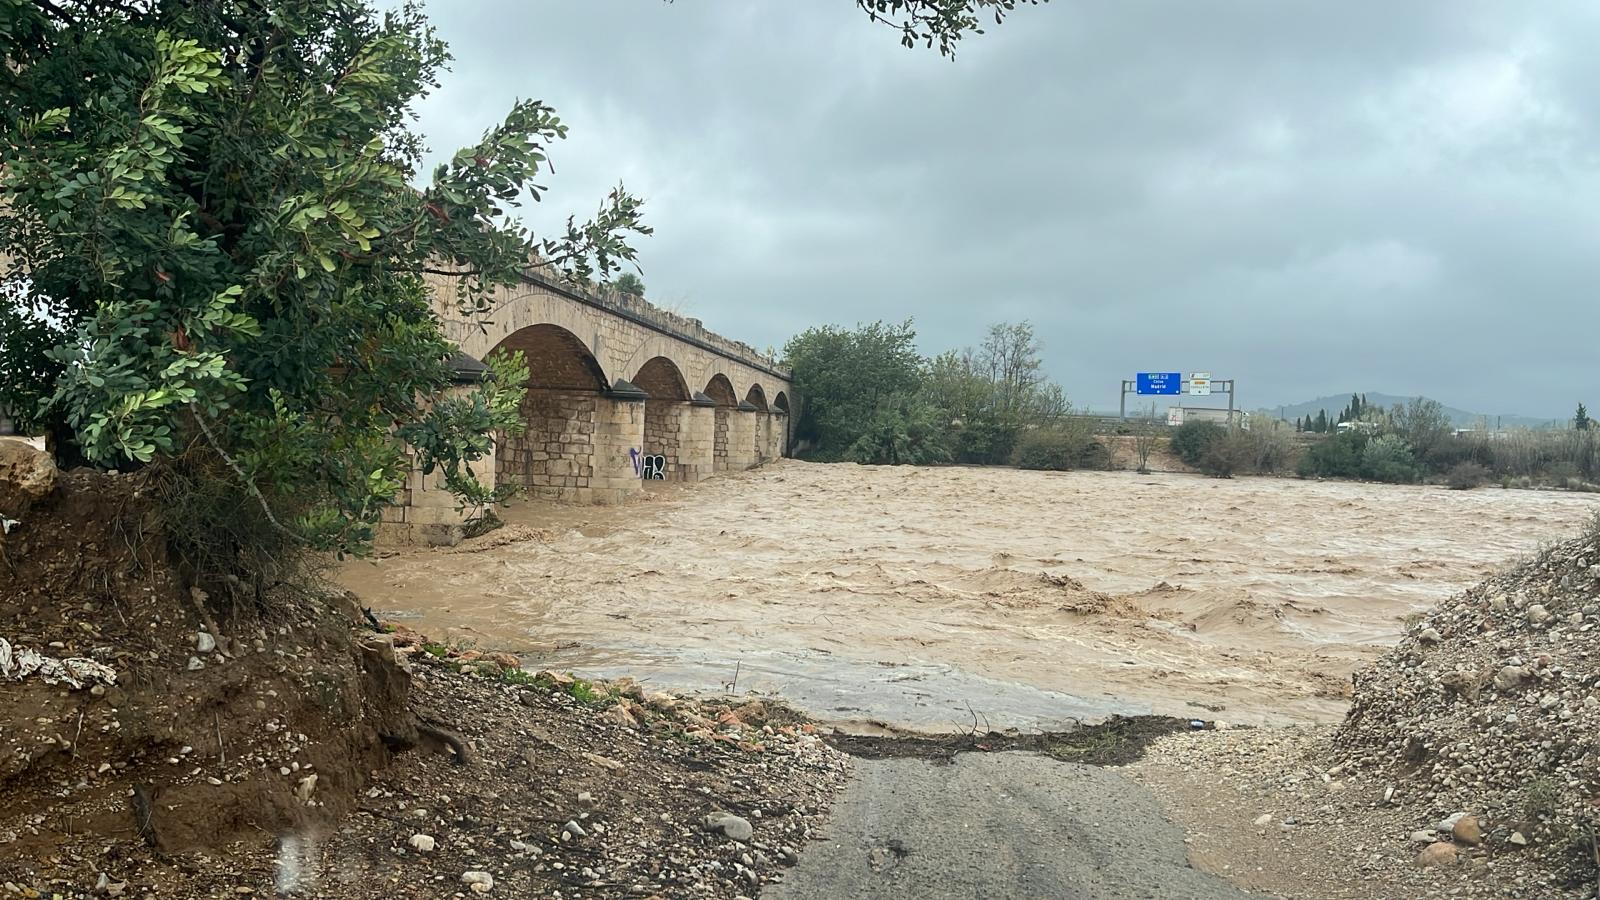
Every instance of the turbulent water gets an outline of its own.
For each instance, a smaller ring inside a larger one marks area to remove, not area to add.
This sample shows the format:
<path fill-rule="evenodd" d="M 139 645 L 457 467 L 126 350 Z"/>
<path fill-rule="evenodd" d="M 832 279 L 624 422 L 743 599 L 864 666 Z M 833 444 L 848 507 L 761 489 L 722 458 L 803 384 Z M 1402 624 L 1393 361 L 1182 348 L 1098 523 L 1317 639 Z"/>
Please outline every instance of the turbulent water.
<path fill-rule="evenodd" d="M 633 677 L 676 688 L 775 692 L 835 721 L 948 729 L 1059 726 L 1076 718 L 1145 711 L 1235 722 L 1327 721 L 1343 713 L 1350 672 L 1396 638 L 1404 617 L 1475 582 L 1510 557 L 1572 533 L 1600 507 L 1592 495 L 1490 489 L 1472 491 L 1250 478 L 1223 481 L 1187 475 L 1024 472 L 1004 469 L 863 467 L 786 462 L 692 486 L 664 486 L 623 507 L 583 508 L 524 503 L 509 512 L 509 528 L 452 550 L 410 551 L 345 567 L 340 579 L 382 613 L 435 635 L 519 653 L 527 665 Z"/>

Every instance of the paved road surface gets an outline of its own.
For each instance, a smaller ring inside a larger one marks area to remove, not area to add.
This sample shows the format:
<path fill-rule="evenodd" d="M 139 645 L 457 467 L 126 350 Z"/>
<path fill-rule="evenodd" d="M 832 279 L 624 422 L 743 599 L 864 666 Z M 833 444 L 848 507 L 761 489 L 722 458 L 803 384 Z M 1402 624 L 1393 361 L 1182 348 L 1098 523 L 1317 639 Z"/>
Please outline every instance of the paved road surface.
<path fill-rule="evenodd" d="M 1149 793 L 1110 770 L 1062 762 L 1037 754 L 1015 752 L 989 754 L 967 753 L 944 765 L 919 759 L 857 760 L 857 774 L 836 804 L 827 840 L 809 845 L 783 883 L 764 890 L 762 896 L 779 900 L 890 900 L 894 898 L 1060 898 L 1064 900 L 1234 900 L 1251 896 L 1187 865 L 1181 830 L 1167 821 Z"/>

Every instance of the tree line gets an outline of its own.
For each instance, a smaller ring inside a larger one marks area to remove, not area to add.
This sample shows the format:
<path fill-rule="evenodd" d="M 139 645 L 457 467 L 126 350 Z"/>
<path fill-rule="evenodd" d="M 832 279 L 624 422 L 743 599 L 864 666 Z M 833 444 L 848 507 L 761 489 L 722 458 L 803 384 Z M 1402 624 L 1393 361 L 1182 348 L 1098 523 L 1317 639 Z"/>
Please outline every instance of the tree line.
<path fill-rule="evenodd" d="M 1399 483 L 1442 480 L 1454 487 L 1470 488 L 1497 477 L 1506 486 L 1532 486 L 1536 484 L 1585 490 L 1600 479 L 1600 432 L 1594 431 L 1585 407 L 1580 404 L 1569 428 L 1496 432 L 1456 432 L 1441 403 L 1420 397 L 1387 409 L 1355 404 L 1352 417 L 1340 419 L 1361 424 L 1312 444 L 1301 458 L 1296 471 L 1303 476 L 1356 478 Z"/>
<path fill-rule="evenodd" d="M 1029 322 L 993 324 L 979 345 L 925 357 L 916 349 L 914 324 L 909 320 L 894 325 L 880 321 L 849 328 L 829 325 L 809 329 L 787 342 L 784 355 L 804 405 L 795 427 L 797 446 L 810 458 L 880 464 L 923 464 L 953 462 L 980 464 L 1014 463 L 1056 468 L 1100 465 L 1090 429 L 1072 424 L 1070 404 L 1060 386 L 1045 376 L 1041 342 Z"/>
<path fill-rule="evenodd" d="M 1319 411 L 1315 417 L 1308 414 L 1302 417 L 1297 417 L 1295 424 L 1295 432 L 1327 433 L 1337 430 L 1337 426 L 1344 423 L 1361 421 L 1363 416 L 1371 413 L 1375 410 L 1367 401 L 1365 395 L 1352 394 L 1350 403 L 1339 412 L 1337 418 L 1330 420 L 1325 409 Z"/>

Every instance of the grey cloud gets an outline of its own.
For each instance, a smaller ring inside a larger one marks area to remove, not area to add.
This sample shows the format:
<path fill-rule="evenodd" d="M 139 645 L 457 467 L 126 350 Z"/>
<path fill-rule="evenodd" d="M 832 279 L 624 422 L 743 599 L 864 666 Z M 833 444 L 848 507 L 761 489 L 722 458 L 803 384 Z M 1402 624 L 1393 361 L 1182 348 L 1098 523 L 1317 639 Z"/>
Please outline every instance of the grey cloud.
<path fill-rule="evenodd" d="M 963 43 L 955 62 L 898 47 L 893 33 L 867 23 L 848 1 L 770 3 L 434 2 L 429 11 L 457 57 L 443 89 L 420 107 L 422 129 L 441 153 L 473 139 L 520 95 L 552 102 L 573 130 L 556 154 L 548 198 L 525 215 L 537 227 L 588 211 L 619 177 L 644 197 L 656 236 L 640 244 L 650 294 L 756 346 L 777 345 L 810 324 L 915 316 L 927 352 L 976 342 L 989 321 L 1031 318 L 1046 342 L 1048 367 L 1080 404 L 1114 405 L 1116 382 L 1139 368 L 1205 369 L 1238 379 L 1246 405 L 1273 405 L 1342 390 L 1420 391 L 1477 410 L 1562 416 L 1592 387 L 1600 233 L 1596 137 L 1600 114 L 1600 14 L 1585 3 L 1056 2 L 1020 11 L 1004 26 Z"/>

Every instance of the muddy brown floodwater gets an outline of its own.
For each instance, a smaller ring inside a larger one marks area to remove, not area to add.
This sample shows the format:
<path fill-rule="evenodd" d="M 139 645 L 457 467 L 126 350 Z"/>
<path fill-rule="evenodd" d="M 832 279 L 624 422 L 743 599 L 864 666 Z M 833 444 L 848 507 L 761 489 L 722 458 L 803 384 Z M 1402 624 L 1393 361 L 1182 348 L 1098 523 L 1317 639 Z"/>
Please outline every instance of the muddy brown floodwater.
<path fill-rule="evenodd" d="M 584 508 L 526 503 L 508 512 L 509 528 L 451 550 L 409 551 L 344 567 L 340 580 L 374 607 L 427 633 L 519 653 L 526 665 L 636 678 L 674 688 L 776 692 L 822 717 L 868 729 L 883 724 L 933 729 L 1061 727 L 1086 716 L 1146 712 L 1248 723 L 1334 720 L 1343 713 L 1350 673 L 1396 638 L 1405 617 L 1475 582 L 1515 555 L 1571 534 L 1600 508 L 1593 495 L 1490 489 L 1469 491 L 1256 478 L 1218 480 L 1180 474 L 1042 473 L 1002 469 L 866 467 L 787 462 L 690 486 L 662 486 L 624 507 Z"/>

